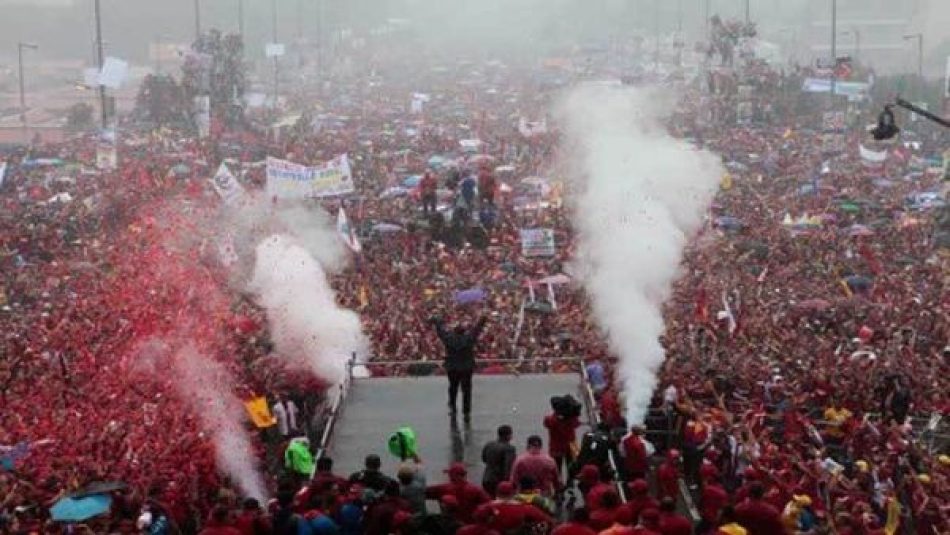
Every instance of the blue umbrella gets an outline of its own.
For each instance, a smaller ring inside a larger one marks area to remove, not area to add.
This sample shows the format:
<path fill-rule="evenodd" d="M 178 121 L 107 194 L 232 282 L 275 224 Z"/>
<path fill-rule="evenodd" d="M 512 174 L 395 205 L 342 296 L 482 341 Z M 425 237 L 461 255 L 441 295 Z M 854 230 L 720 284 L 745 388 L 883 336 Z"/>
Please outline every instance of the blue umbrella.
<path fill-rule="evenodd" d="M 419 175 L 413 175 L 408 177 L 402 182 L 402 186 L 408 188 L 413 188 L 417 187 L 422 177 Z"/>
<path fill-rule="evenodd" d="M 716 226 L 729 230 L 737 230 L 742 229 L 743 225 L 742 221 L 735 217 L 729 216 L 722 216 L 716 218 L 715 222 Z"/>
<path fill-rule="evenodd" d="M 50 509 L 51 516 L 54 521 L 63 522 L 81 522 L 86 520 L 109 512 L 112 502 L 111 496 L 102 494 L 97 494 L 79 498 L 73 498 L 69 497 L 63 498 L 56 502 Z"/>
<path fill-rule="evenodd" d="M 872 285 L 872 281 L 869 278 L 857 275 L 852 275 L 845 278 L 846 282 L 851 289 L 855 291 L 866 291 L 870 289 Z"/>
<path fill-rule="evenodd" d="M 467 290 L 457 291 L 454 297 L 457 304 L 466 304 L 484 301 L 486 294 L 485 290 L 481 288 L 472 288 Z"/>

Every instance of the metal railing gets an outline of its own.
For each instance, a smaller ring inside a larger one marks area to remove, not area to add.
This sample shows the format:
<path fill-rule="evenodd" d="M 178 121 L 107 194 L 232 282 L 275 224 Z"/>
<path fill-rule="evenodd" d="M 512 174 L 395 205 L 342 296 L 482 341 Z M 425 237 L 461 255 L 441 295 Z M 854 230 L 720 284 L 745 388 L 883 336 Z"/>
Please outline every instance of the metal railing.
<path fill-rule="evenodd" d="M 586 367 L 582 365 L 580 368 L 580 373 L 582 380 L 581 388 L 584 393 L 589 420 L 593 430 L 602 422 L 593 388 Z M 615 483 L 619 495 L 623 503 L 627 501 L 626 492 L 617 461 L 613 451 L 608 451 L 608 458 L 609 467 L 617 477 Z"/>

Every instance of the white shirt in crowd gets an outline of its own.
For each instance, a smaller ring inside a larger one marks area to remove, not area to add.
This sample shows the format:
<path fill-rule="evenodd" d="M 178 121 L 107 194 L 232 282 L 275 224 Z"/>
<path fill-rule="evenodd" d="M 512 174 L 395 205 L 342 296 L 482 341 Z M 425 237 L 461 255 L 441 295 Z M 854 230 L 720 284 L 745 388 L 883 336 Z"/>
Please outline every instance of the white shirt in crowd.
<path fill-rule="evenodd" d="M 298 409 L 292 400 L 280 401 L 274 403 L 271 409 L 274 417 L 277 421 L 278 429 L 282 436 L 287 436 L 291 434 L 291 431 L 298 431 L 297 420 Z"/>

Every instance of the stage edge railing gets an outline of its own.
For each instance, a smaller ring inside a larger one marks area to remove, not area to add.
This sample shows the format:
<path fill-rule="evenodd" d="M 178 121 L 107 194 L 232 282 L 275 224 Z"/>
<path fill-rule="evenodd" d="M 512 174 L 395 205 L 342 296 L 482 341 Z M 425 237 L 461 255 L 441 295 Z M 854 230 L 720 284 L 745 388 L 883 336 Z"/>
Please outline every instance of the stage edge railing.
<path fill-rule="evenodd" d="M 601 419 L 596 400 L 586 367 L 581 362 L 580 373 L 582 380 L 581 388 L 586 399 L 589 421 L 591 425 L 592 431 L 601 423 Z M 626 491 L 618 464 L 613 451 L 608 452 L 608 461 L 611 469 L 616 476 L 616 480 L 615 484 L 619 495 L 623 502 L 627 501 Z"/>

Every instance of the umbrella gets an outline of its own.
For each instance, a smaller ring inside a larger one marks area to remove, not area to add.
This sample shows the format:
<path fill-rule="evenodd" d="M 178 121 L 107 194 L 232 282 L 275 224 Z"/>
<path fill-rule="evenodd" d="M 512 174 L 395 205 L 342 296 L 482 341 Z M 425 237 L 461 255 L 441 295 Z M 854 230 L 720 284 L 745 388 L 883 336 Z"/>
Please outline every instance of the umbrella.
<path fill-rule="evenodd" d="M 408 177 L 402 182 L 402 186 L 408 188 L 414 188 L 418 186 L 420 182 L 422 177 L 419 175 L 413 175 Z"/>
<path fill-rule="evenodd" d="M 390 233 L 402 231 L 404 228 L 399 225 L 388 223 L 380 223 L 373 226 L 371 229 L 379 233 Z"/>
<path fill-rule="evenodd" d="M 851 226 L 848 230 L 848 235 L 852 237 L 863 237 L 872 236 L 876 233 L 872 230 L 866 226 L 857 224 Z"/>
<path fill-rule="evenodd" d="M 409 192 L 407 188 L 396 186 L 385 189 L 380 195 L 380 198 L 384 199 L 391 198 L 401 197 L 407 195 Z"/>
<path fill-rule="evenodd" d="M 857 213 L 861 211 L 861 207 L 857 204 L 850 201 L 846 201 L 839 204 L 839 209 L 845 212 L 852 213 Z"/>
<path fill-rule="evenodd" d="M 803 309 L 805 310 L 822 311 L 826 310 L 831 307 L 831 303 L 823 299 L 816 298 L 803 301 L 797 304 L 797 308 Z"/>
<path fill-rule="evenodd" d="M 556 285 L 567 284 L 571 282 L 571 278 L 564 274 L 557 274 L 555 275 L 548 276 L 539 280 L 538 283 L 546 285 L 549 284 Z"/>
<path fill-rule="evenodd" d="M 845 278 L 846 282 L 851 289 L 855 291 L 866 291 L 870 289 L 872 285 L 872 281 L 868 278 L 863 276 L 856 275 L 852 275 Z"/>
<path fill-rule="evenodd" d="M 454 297 L 457 304 L 468 304 L 483 301 L 487 295 L 484 289 L 480 288 L 472 288 L 467 290 L 457 291 Z"/>
<path fill-rule="evenodd" d="M 436 155 L 429 158 L 428 162 L 428 166 L 434 169 L 438 169 L 442 167 L 446 164 L 446 159 L 442 156 Z"/>
<path fill-rule="evenodd" d="M 125 489 L 128 487 L 125 483 L 117 481 L 97 481 L 89 484 L 68 496 L 75 499 L 83 498 L 99 494 L 104 494 Z"/>
<path fill-rule="evenodd" d="M 476 154 L 478 155 L 471 156 L 468 160 L 468 164 L 472 165 L 476 165 L 484 163 L 490 163 L 495 161 L 495 157 L 485 154 Z"/>
<path fill-rule="evenodd" d="M 720 216 L 715 219 L 715 225 L 718 227 L 723 228 L 727 230 L 738 230 L 742 228 L 743 224 L 741 220 L 735 217 L 729 216 Z"/>
<path fill-rule="evenodd" d="M 51 516 L 54 521 L 63 522 L 81 522 L 86 520 L 109 512 L 112 502 L 111 496 L 102 494 L 96 494 L 80 498 L 66 497 L 59 500 L 50 509 Z"/>

